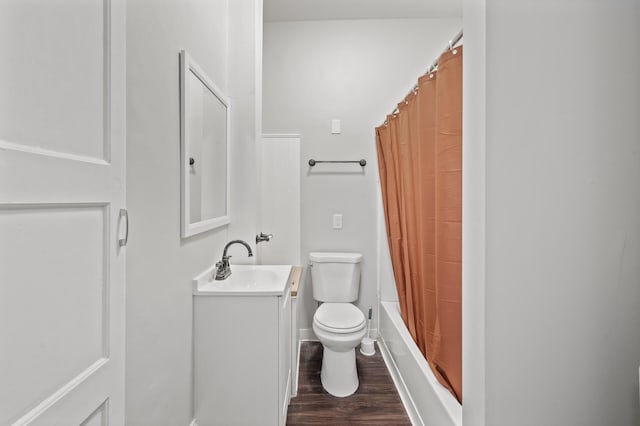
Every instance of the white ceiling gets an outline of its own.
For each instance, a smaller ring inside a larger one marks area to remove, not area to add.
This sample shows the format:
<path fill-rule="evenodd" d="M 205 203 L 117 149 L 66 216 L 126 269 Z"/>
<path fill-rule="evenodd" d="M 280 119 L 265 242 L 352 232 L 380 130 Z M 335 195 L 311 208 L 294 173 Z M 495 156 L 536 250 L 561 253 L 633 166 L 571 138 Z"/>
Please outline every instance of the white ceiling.
<path fill-rule="evenodd" d="M 283 21 L 354 19 L 430 18 L 462 17 L 462 0 L 456 0 L 264 0 L 264 18 L 265 22 Z"/>

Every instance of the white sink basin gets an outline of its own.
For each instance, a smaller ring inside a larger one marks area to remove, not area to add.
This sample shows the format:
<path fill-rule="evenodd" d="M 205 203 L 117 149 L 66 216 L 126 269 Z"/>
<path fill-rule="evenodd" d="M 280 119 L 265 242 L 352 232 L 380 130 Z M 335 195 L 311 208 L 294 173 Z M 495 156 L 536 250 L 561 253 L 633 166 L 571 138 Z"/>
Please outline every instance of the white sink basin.
<path fill-rule="evenodd" d="M 233 265 L 232 263 L 231 268 L 232 274 L 224 280 L 215 280 L 215 266 L 213 266 L 198 276 L 193 280 L 193 294 L 207 296 L 234 296 L 243 295 L 247 296 L 258 295 L 282 295 L 288 287 L 288 280 L 292 265 Z"/>

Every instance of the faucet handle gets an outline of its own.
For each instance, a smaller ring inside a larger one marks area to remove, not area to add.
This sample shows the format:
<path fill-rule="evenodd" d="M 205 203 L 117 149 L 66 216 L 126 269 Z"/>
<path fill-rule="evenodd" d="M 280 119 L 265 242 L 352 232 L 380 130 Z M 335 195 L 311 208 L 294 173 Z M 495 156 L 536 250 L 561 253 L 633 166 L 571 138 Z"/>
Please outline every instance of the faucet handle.
<path fill-rule="evenodd" d="M 216 278 L 222 275 L 224 270 L 224 266 L 222 261 L 218 261 L 215 265 L 215 271 L 214 275 Z"/>
<path fill-rule="evenodd" d="M 215 276 L 214 275 L 215 280 L 223 280 L 227 278 L 231 273 L 230 267 L 228 261 L 229 256 L 224 256 L 221 261 L 217 262 L 215 265 L 216 269 Z"/>

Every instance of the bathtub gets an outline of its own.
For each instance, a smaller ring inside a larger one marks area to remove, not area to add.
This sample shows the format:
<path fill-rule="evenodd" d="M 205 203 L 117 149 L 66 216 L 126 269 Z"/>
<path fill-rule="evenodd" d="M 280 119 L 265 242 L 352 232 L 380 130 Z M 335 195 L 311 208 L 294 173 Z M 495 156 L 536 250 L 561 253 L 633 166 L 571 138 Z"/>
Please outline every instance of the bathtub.
<path fill-rule="evenodd" d="M 438 382 L 420 351 L 412 339 L 400 315 L 398 302 L 386 302 L 382 301 L 380 306 L 378 343 L 385 361 L 390 371 L 413 425 L 436 426 L 462 426 L 462 407 L 449 391 Z"/>

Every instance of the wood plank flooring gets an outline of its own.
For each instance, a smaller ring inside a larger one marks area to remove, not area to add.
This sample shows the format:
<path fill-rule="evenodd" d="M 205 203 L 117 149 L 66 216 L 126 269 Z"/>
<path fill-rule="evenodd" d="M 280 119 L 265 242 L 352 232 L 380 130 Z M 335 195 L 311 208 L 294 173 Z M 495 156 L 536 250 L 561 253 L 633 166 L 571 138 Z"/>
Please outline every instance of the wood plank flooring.
<path fill-rule="evenodd" d="M 288 409 L 287 426 L 308 425 L 383 425 L 402 426 L 411 424 L 376 343 L 376 355 L 368 357 L 361 354 L 356 347 L 357 365 L 360 385 L 355 394 L 345 398 L 340 398 L 330 395 L 322 388 L 320 377 L 322 358 L 322 345 L 318 342 L 304 342 L 301 347 L 300 358 L 298 395 L 292 399 Z"/>

